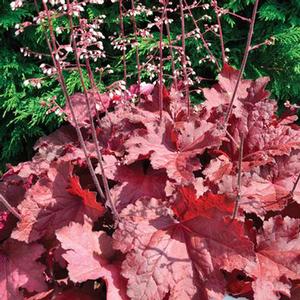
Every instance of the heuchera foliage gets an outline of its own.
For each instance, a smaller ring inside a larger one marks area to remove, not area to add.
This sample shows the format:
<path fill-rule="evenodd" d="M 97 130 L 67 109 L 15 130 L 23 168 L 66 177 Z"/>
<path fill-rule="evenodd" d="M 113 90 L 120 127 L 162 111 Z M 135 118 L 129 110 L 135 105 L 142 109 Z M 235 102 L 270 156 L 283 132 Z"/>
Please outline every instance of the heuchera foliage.
<path fill-rule="evenodd" d="M 257 300 L 299 299 L 300 272 L 300 186 L 297 181 L 300 170 L 300 127 L 295 124 L 296 116 L 289 110 L 280 117 L 276 115 L 276 102 L 270 99 L 266 88 L 268 78 L 241 81 L 228 124 L 224 126 L 224 121 L 239 72 L 226 64 L 214 86 L 204 90 L 206 101 L 200 105 L 191 107 L 190 116 L 180 87 L 163 90 L 163 112 L 160 117 L 158 86 L 142 85 L 137 103 L 132 101 L 134 87 L 110 103 L 108 95 L 101 95 L 106 101 L 105 108 L 100 110 L 95 124 L 103 159 L 104 171 L 108 181 L 111 197 L 119 217 L 113 216 L 106 202 L 97 193 L 72 125 L 65 126 L 38 142 L 33 160 L 11 167 L 1 180 L 0 190 L 6 199 L 20 213 L 20 220 L 6 212 L 1 212 L 0 235 L 0 296 L 1 300 L 36 299 L 98 299 L 121 300 L 175 300 L 195 299 L 223 300 L 225 293 Z M 82 95 L 73 95 L 75 113 L 82 121 L 82 131 L 92 162 L 102 184 L 101 173 L 85 110 L 80 101 Z M 67 106 L 64 113 L 70 114 Z"/>

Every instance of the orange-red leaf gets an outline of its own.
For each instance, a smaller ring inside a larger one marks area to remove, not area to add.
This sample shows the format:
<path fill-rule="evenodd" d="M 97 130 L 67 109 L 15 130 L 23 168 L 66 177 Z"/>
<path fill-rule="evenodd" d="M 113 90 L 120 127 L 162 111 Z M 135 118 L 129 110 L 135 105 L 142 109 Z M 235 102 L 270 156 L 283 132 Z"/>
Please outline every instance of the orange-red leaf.
<path fill-rule="evenodd" d="M 70 187 L 66 190 L 71 194 L 77 196 L 81 198 L 85 206 L 89 207 L 96 210 L 104 215 L 105 209 L 101 204 L 96 201 L 96 194 L 86 189 L 82 189 L 81 185 L 80 184 L 79 177 L 75 175 L 70 177 Z"/>
<path fill-rule="evenodd" d="M 180 196 L 179 198 L 172 207 L 174 214 L 182 221 L 186 221 L 193 218 L 200 216 L 212 217 L 214 209 L 216 209 L 224 213 L 229 215 L 233 212 L 234 206 L 233 202 L 228 199 L 225 195 L 214 194 L 210 192 L 198 198 L 196 196 L 196 192 L 193 188 L 189 186 L 190 187 L 180 187 Z"/>

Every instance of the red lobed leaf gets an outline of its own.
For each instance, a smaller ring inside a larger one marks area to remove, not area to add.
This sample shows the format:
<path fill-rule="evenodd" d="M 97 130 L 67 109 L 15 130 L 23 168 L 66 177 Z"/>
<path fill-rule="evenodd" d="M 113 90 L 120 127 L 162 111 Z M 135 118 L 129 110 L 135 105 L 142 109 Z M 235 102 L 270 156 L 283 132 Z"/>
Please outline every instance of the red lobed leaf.
<path fill-rule="evenodd" d="M 283 209 L 286 205 L 286 201 L 282 199 L 279 201 L 276 196 L 276 190 L 272 183 L 256 174 L 247 173 L 243 173 L 241 179 L 241 198 L 239 202 L 239 208 L 248 213 L 254 213 L 259 216 L 263 216 L 269 211 L 275 211 Z M 236 200 L 237 196 L 237 176 L 233 175 L 225 175 L 219 183 L 218 185 L 220 194 L 224 194 L 232 200 Z"/>
<path fill-rule="evenodd" d="M 76 93 L 69 98 L 73 106 L 74 111 L 79 127 L 87 127 L 90 125 L 88 109 L 87 107 L 85 94 L 81 93 Z M 89 91 L 87 94 L 87 98 L 90 105 L 92 117 L 95 117 L 97 111 L 106 111 L 110 104 L 110 97 L 106 94 L 102 95 L 97 92 L 93 91 Z M 75 123 L 73 119 L 70 107 L 67 101 L 64 111 L 71 125 L 75 127 Z"/>
<path fill-rule="evenodd" d="M 21 288 L 26 288 L 28 292 L 42 291 L 47 288 L 43 274 L 45 267 L 40 263 L 36 261 L 41 256 L 45 249 L 40 245 L 35 243 L 28 245 L 24 243 L 9 239 L 2 244 L 0 248 L 0 300 L 9 300 L 14 299 L 19 300 L 23 299 L 21 292 L 18 290 Z"/>
<path fill-rule="evenodd" d="M 147 161 L 139 161 L 131 165 L 119 166 L 114 176 L 114 180 L 118 181 L 120 184 L 114 186 L 111 190 L 112 197 L 116 204 L 118 210 L 120 210 L 127 206 L 129 203 L 133 203 L 140 198 L 145 196 L 149 197 L 164 198 L 165 194 L 164 188 L 165 188 L 167 178 L 165 170 L 153 170 L 149 162 Z"/>
<path fill-rule="evenodd" d="M 97 202 L 96 199 L 96 193 L 91 191 L 82 189 L 82 188 L 79 181 L 79 177 L 77 176 L 70 176 L 70 187 L 66 190 L 71 194 L 80 197 L 82 200 L 84 205 L 95 210 L 99 212 L 99 217 L 100 217 L 104 214 L 105 210 L 105 209 L 102 204 Z"/>
<path fill-rule="evenodd" d="M 166 169 L 169 178 L 174 180 L 179 183 L 186 183 L 194 180 L 193 171 L 200 169 L 199 161 L 195 157 L 201 154 L 207 149 L 216 147 L 222 142 L 222 137 L 216 126 L 205 121 L 198 123 L 194 123 L 190 124 L 186 122 L 180 123 L 176 128 L 167 116 L 162 122 L 148 124 L 147 129 L 148 133 L 143 135 L 136 135 L 126 141 L 125 146 L 128 153 L 126 157 L 126 162 L 131 163 L 137 160 L 141 157 L 150 157 L 151 164 L 154 169 Z M 173 134 L 176 129 L 176 135 Z"/>
<path fill-rule="evenodd" d="M 222 70 L 218 76 L 218 83 L 211 88 L 207 88 L 203 89 L 204 96 L 207 100 L 203 104 L 208 113 L 211 113 L 211 109 L 218 108 L 226 111 L 226 109 L 230 102 L 233 92 L 235 88 L 238 77 L 239 71 L 235 69 L 227 64 L 225 64 Z M 242 79 L 239 85 L 237 92 L 236 98 L 233 109 L 233 114 L 240 116 L 241 114 L 242 100 L 246 98 L 248 94 L 247 90 L 251 85 L 251 81 Z"/>
<path fill-rule="evenodd" d="M 70 194 L 67 190 L 69 187 L 69 179 L 72 174 L 73 166 L 68 162 L 53 162 L 50 167 L 47 176 L 41 178 L 31 189 L 27 191 L 25 198 L 18 208 L 21 214 L 22 218 L 17 227 L 12 233 L 12 237 L 18 240 L 29 242 L 35 241 L 44 236 L 52 235 L 54 231 L 66 225 L 71 221 L 77 221 L 83 223 L 85 213 L 95 220 L 104 213 L 98 209 L 87 206 L 77 197 Z"/>
<path fill-rule="evenodd" d="M 138 200 L 135 205 L 130 205 L 121 212 L 122 221 L 114 235 L 114 248 L 126 253 L 126 258 L 122 265 L 122 275 L 128 279 L 128 286 L 127 295 L 132 299 L 163 299 L 169 292 L 169 299 L 223 299 L 225 291 L 225 281 L 219 269 L 231 271 L 236 268 L 240 269 L 245 267 L 249 261 L 254 261 L 253 245 L 244 235 L 242 223 L 235 221 L 231 222 L 223 218 L 224 214 L 214 214 L 214 218 L 209 218 L 204 215 L 178 224 L 170 215 L 168 211 L 159 200 L 153 199 L 150 202 L 147 198 L 144 202 Z"/>
<path fill-rule="evenodd" d="M 202 196 L 197 198 L 195 190 L 190 186 L 188 187 L 181 187 L 179 190 L 179 196 L 172 208 L 176 216 L 182 221 L 186 221 L 194 218 L 199 216 L 212 217 L 213 208 L 217 209 L 223 213 L 232 214 L 234 209 L 234 202 L 229 200 L 223 195 L 213 194 L 209 192 Z"/>
<path fill-rule="evenodd" d="M 257 235 L 257 241 L 256 251 L 257 255 L 257 261 L 256 265 L 250 264 L 246 267 L 246 271 L 255 279 L 252 284 L 255 300 L 273 300 L 280 299 L 280 293 L 284 295 L 289 295 L 290 293 L 291 283 L 285 279 L 300 280 L 300 223 L 299 219 L 294 219 L 287 217 L 283 218 L 278 216 L 264 223 L 263 232 Z"/>
<path fill-rule="evenodd" d="M 114 253 L 112 249 L 111 238 L 103 231 L 98 232 L 92 231 L 92 223 L 90 219 L 85 218 L 84 225 L 73 222 L 57 231 L 56 235 L 66 253 L 61 256 L 68 262 L 69 277 L 74 282 L 83 282 L 89 280 L 94 280 L 102 277 L 106 282 L 107 286 L 107 300 L 127 299 L 125 292 L 125 280 L 120 274 L 120 267 L 117 263 L 112 264 L 108 261 L 113 257 Z"/>
<path fill-rule="evenodd" d="M 222 300 L 225 292 L 235 295 L 246 294 L 256 300 L 288 299 L 290 292 L 295 299 L 295 286 L 299 280 L 299 223 L 300 183 L 292 191 L 299 174 L 300 133 L 299 126 L 292 124 L 297 118 L 289 114 L 280 118 L 276 116 L 276 102 L 267 98 L 269 94 L 265 89 L 268 79 L 241 80 L 227 129 L 227 138 L 219 128 L 227 110 L 238 76 L 238 71 L 226 65 L 219 76 L 219 82 L 210 89 L 204 89 L 204 94 L 207 98 L 198 111 L 191 109 L 191 116 L 187 119 L 187 105 L 181 92 L 182 85 L 176 90 L 163 88 L 163 118 L 159 121 L 159 88 L 149 85 L 140 87 L 141 94 L 139 104 L 135 105 L 129 101 L 121 101 L 123 96 L 112 96 L 117 101 L 113 111 L 107 112 L 96 129 L 104 158 L 104 169 L 121 218 L 113 237 L 114 251 L 111 244 L 111 239 L 104 231 L 110 234 L 113 230 L 114 222 L 109 216 L 103 216 L 103 207 L 96 202 L 95 194 L 80 185 L 91 177 L 80 169 L 85 160 L 73 130 L 62 128 L 48 137 L 40 140 L 37 145 L 38 152 L 32 162 L 26 162 L 10 169 L 4 176 L 5 189 L 10 187 L 10 202 L 20 210 L 22 218 L 12 236 L 22 241 L 30 242 L 40 239 L 45 245 L 49 237 L 55 241 L 54 231 L 62 246 L 55 254 L 55 262 L 63 261 L 59 268 L 65 268 L 68 262 L 69 279 L 80 284 L 101 278 L 107 283 L 107 299 L 127 299 L 126 293 L 132 299 L 197 299 Z M 241 132 L 244 137 L 244 146 L 238 220 L 231 220 L 234 202 L 237 198 L 239 144 Z M 84 96 L 77 93 L 72 99 L 82 127 L 90 126 L 87 114 Z M 86 295 L 81 289 L 68 286 L 61 296 L 65 299 L 80 297 L 85 300 Z M 91 131 L 83 129 L 83 135 L 91 157 L 96 164 L 95 146 L 90 143 Z M 76 171 L 80 178 L 73 174 L 72 163 L 77 160 Z M 9 257 L 8 253 L 1 249 L 1 257 Z M 92 98 L 93 118 L 97 111 Z M 124 100 L 130 99 L 130 93 L 125 91 Z M 46 275 L 51 274 L 52 268 L 49 263 Z M 98 222 L 93 225 L 86 215 Z M 246 274 L 241 281 L 237 274 Z M 2 238 L 8 238 L 9 229 Z M 16 299 L 22 295 L 16 290 Z M 40 275 L 44 268 L 37 268 Z M 131 93 L 138 91 L 135 85 Z M 122 266 L 119 258 L 124 258 Z M 122 255 L 114 250 L 121 250 Z"/>

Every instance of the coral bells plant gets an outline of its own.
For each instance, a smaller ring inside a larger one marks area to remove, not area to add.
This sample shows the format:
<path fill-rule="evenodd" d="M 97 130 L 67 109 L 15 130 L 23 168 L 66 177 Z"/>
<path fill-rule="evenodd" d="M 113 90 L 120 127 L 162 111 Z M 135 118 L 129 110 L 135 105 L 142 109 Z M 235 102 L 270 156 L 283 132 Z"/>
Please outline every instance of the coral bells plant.
<path fill-rule="evenodd" d="M 300 289 L 300 127 L 295 123 L 297 107 L 287 105 L 285 113 L 278 117 L 276 102 L 271 99 L 266 87 L 269 79 L 245 80 L 242 76 L 250 49 L 258 2 L 254 6 L 246 47 L 240 70 L 236 70 L 225 62 L 213 87 L 203 89 L 204 103 L 191 106 L 188 72 L 186 65 L 174 78 L 169 88 L 164 85 L 163 65 L 160 60 L 158 80 L 154 84 L 141 82 L 139 74 L 139 48 L 135 48 L 137 61 L 137 83 L 126 88 L 125 80 L 117 82 L 104 93 L 98 91 L 89 61 L 102 55 L 97 40 L 102 37 L 80 17 L 86 2 L 72 2 L 68 0 L 50 3 L 53 7 L 57 6 L 65 17 L 71 43 L 63 47 L 57 39 L 53 27 L 54 14 L 45 0 L 42 4 L 42 11 L 37 7 L 53 62 L 52 70 L 63 90 L 66 100 L 66 107 L 54 106 L 50 109 L 63 115 L 68 123 L 50 135 L 40 139 L 35 146 L 36 154 L 32 160 L 10 167 L 0 182 L 0 201 L 7 208 L 0 213 L 0 299 L 90 299 L 177 300 L 192 299 L 223 300 L 226 294 L 258 300 L 271 300 L 298 299 Z M 80 76 L 83 92 L 70 95 L 66 89 L 63 70 L 70 67 L 75 68 Z M 184 1 L 178 1 L 182 19 L 181 48 L 182 63 L 186 63 L 184 13 L 191 7 Z M 69 62 L 61 55 L 61 50 L 74 55 L 73 60 Z M 136 4 L 131 0 L 131 18 L 134 25 Z M 167 14 L 168 2 L 161 1 L 163 19 Z M 89 75 L 89 88 L 82 75 L 85 70 Z M 162 37 L 163 23 L 158 23 L 159 33 Z M 22 1 L 13 3 L 14 8 L 22 5 Z M 124 59 L 124 80 L 127 75 Z M 217 2 L 212 1 L 218 11 Z"/>
<path fill-rule="evenodd" d="M 41 139 L 36 146 L 37 153 L 32 160 L 13 167 L 2 177 L 1 192 L 15 213 L 1 218 L 1 271 L 1 299 L 98 299 L 106 295 L 107 299 L 223 299 L 225 293 L 257 299 L 288 299 L 297 288 L 300 271 L 300 242 L 299 229 L 300 187 L 298 183 L 300 170 L 300 129 L 294 122 L 297 116 L 289 113 L 281 117 L 276 116 L 276 102 L 269 99 L 269 94 L 265 89 L 268 79 L 263 77 L 255 81 L 241 80 L 235 104 L 226 129 L 222 125 L 239 72 L 225 64 L 214 87 L 203 90 L 207 100 L 202 104 L 191 108 L 190 115 L 181 89 L 164 89 L 162 118 L 159 112 L 159 86 L 148 85 L 140 90 L 140 101 L 135 105 L 128 96 L 119 101 L 110 101 L 108 112 L 99 114 L 95 123 L 97 138 L 103 159 L 101 169 L 88 121 L 81 127 L 83 138 L 100 185 L 104 190 L 103 174 L 107 180 L 110 196 L 116 211 L 114 216 L 108 202 L 98 194 L 72 123 Z M 73 95 L 75 115 L 86 118 L 78 100 L 82 95 Z M 88 98 L 92 103 L 99 98 L 94 95 Z M 104 100 L 108 95 L 97 95 Z M 67 106 L 64 113 L 70 114 Z"/>

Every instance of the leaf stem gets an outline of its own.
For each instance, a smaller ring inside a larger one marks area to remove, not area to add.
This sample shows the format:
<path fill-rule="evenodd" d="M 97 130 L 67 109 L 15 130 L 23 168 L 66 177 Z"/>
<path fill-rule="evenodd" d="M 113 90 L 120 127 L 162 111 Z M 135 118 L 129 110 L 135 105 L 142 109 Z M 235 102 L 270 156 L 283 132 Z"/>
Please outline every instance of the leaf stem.
<path fill-rule="evenodd" d="M 256 0 L 253 10 L 252 15 L 250 26 L 249 28 L 247 41 L 241 66 L 240 69 L 237 80 L 229 106 L 225 116 L 224 125 L 223 123 L 224 128 L 226 128 L 231 114 L 232 112 L 234 102 L 240 82 L 247 62 L 248 57 L 251 47 L 251 43 L 254 30 L 254 26 L 256 17 L 259 0 Z"/>
<path fill-rule="evenodd" d="M 59 82 L 61 86 L 63 93 L 70 108 L 71 114 L 74 121 L 75 127 L 76 132 L 79 140 L 80 145 L 84 153 L 85 158 L 87 162 L 88 168 L 91 175 L 93 181 L 96 187 L 97 191 L 102 198 L 105 198 L 104 194 L 98 180 L 91 162 L 82 134 L 80 129 L 75 115 L 74 108 L 67 90 L 62 72 L 61 66 L 55 57 L 54 52 L 57 53 L 56 39 L 54 33 L 52 21 L 46 2 L 42 1 L 44 9 L 46 13 L 48 21 L 51 43 L 48 38 L 45 27 L 43 27 L 45 34 L 46 41 L 50 51 L 53 62 L 57 70 Z M 39 12 L 38 7 L 35 0 L 35 4 L 38 14 Z"/>
<path fill-rule="evenodd" d="M 223 66 L 225 65 L 226 61 L 226 57 L 224 44 L 224 40 L 223 35 L 222 26 L 220 18 L 220 10 L 217 3 L 217 0 L 216 0 L 212 3 L 214 3 L 214 7 L 216 15 L 218 26 L 220 40 L 222 56 L 222 60 Z"/>
<path fill-rule="evenodd" d="M 138 37 L 137 26 L 135 16 L 135 7 L 134 0 L 131 0 L 131 9 L 132 7 L 131 21 L 133 25 L 136 47 L 136 59 L 137 67 L 138 85 L 138 98 L 140 95 L 141 75 L 141 69 L 139 53 L 138 44 Z"/>
<path fill-rule="evenodd" d="M 159 105 L 160 121 L 162 120 L 163 102 L 163 28 L 165 12 L 165 5 L 164 7 L 159 26 L 160 35 L 159 36 L 159 55 L 160 59 L 159 68 Z"/>
<path fill-rule="evenodd" d="M 193 22 L 198 34 L 199 34 L 200 38 L 203 43 L 204 48 L 205 48 L 210 56 L 211 60 L 215 61 L 216 67 L 217 65 L 218 70 L 222 70 L 220 68 L 220 66 L 217 60 L 211 51 L 199 27 L 196 20 L 195 19 L 189 6 L 186 0 L 184 0 L 186 5 L 186 7 Z"/>
<path fill-rule="evenodd" d="M 300 180 L 300 172 L 297 178 L 291 191 L 291 195 L 293 195 L 295 191 Z"/>
<path fill-rule="evenodd" d="M 126 57 L 126 53 L 124 37 L 125 37 L 124 25 L 123 18 L 123 0 L 119 0 L 119 10 L 120 24 L 120 28 L 121 38 L 123 42 L 122 49 L 123 70 L 123 74 L 125 85 L 127 81 L 127 74 Z"/>
<path fill-rule="evenodd" d="M 182 48 L 181 53 L 181 57 L 183 72 L 184 83 L 185 93 L 185 97 L 187 108 L 187 113 L 189 119 L 190 113 L 189 84 L 186 66 L 187 66 L 186 56 L 186 52 L 185 39 L 186 39 L 185 32 L 185 23 L 183 7 L 183 2 L 184 1 L 180 0 L 180 7 L 181 25 L 181 29 L 182 33 L 181 36 Z"/>
<path fill-rule="evenodd" d="M 234 220 L 237 214 L 238 210 L 239 203 L 241 198 L 241 182 L 242 164 L 244 148 L 244 136 L 245 135 L 241 134 L 240 141 L 239 154 L 238 167 L 238 171 L 237 190 L 237 196 L 236 198 L 234 210 L 232 216 L 232 220 Z"/>
<path fill-rule="evenodd" d="M 92 115 L 90 103 L 88 98 L 88 94 L 86 86 L 84 80 L 82 70 L 80 64 L 75 37 L 73 24 L 72 15 L 70 8 L 70 2 L 71 1 L 67 0 L 67 8 L 70 28 L 70 32 L 72 45 L 75 57 L 77 67 L 80 79 L 80 82 L 84 91 L 88 115 L 89 117 L 89 121 L 91 125 L 91 129 L 93 141 L 95 145 L 98 162 L 100 166 L 102 179 L 103 181 L 105 193 L 105 197 L 109 204 L 115 218 L 119 219 L 119 216 L 111 197 L 107 179 L 105 175 L 103 164 L 103 158 L 100 150 L 95 127 L 94 121 Z"/>
<path fill-rule="evenodd" d="M 10 213 L 11 213 L 17 218 L 20 220 L 22 219 L 21 215 L 19 214 L 15 208 L 10 205 L 8 201 L 4 198 L 4 197 L 0 192 L 0 203 L 2 203 Z"/>
<path fill-rule="evenodd" d="M 171 39 L 170 27 L 169 22 L 168 16 L 168 12 L 165 4 L 165 18 L 166 22 L 165 22 L 167 34 L 169 46 L 169 50 L 171 59 L 172 73 L 175 90 L 177 90 L 177 78 L 175 72 L 175 65 L 173 51 L 173 43 Z"/>

